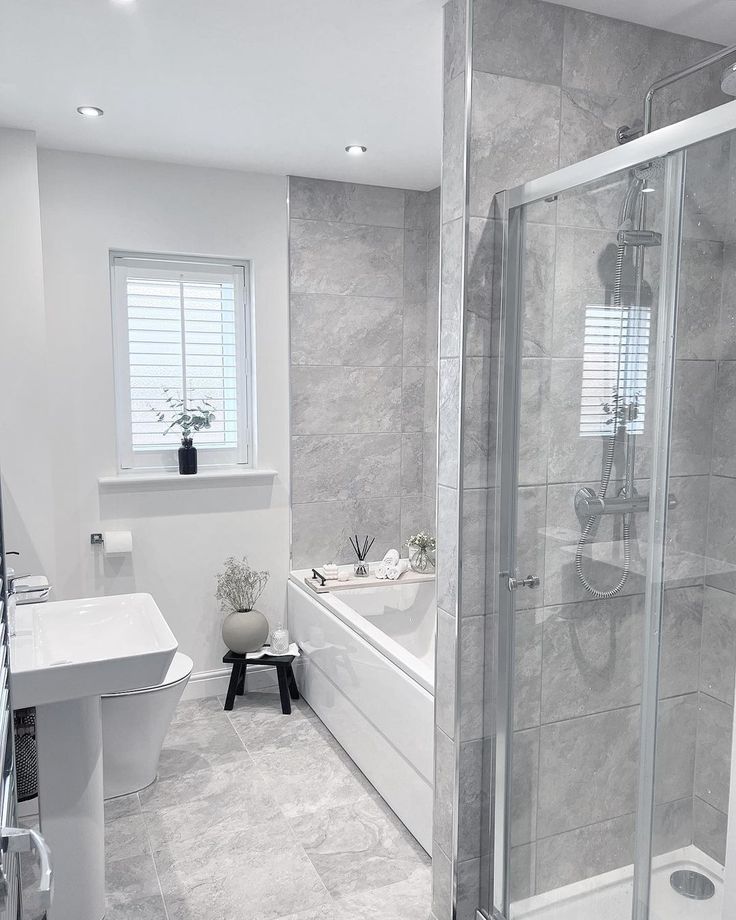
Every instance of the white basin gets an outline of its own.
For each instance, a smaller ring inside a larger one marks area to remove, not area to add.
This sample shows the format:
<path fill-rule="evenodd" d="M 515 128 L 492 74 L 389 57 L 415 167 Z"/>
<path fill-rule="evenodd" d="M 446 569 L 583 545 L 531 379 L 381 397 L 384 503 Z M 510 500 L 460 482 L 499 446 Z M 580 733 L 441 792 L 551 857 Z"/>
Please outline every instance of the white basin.
<path fill-rule="evenodd" d="M 139 593 L 20 606 L 16 610 L 16 636 L 11 639 L 11 660 L 13 703 L 16 708 L 39 705 L 155 685 L 163 680 L 177 648 L 177 642 L 151 595 Z"/>
<path fill-rule="evenodd" d="M 36 706 L 40 819 L 42 834 L 51 848 L 55 878 L 55 890 L 47 920 L 102 920 L 105 913 L 104 815 L 103 798 L 101 694 L 152 686 L 162 682 L 178 646 L 152 596 L 143 593 L 29 605 L 16 608 L 16 635 L 10 640 L 11 686 L 14 708 Z"/>

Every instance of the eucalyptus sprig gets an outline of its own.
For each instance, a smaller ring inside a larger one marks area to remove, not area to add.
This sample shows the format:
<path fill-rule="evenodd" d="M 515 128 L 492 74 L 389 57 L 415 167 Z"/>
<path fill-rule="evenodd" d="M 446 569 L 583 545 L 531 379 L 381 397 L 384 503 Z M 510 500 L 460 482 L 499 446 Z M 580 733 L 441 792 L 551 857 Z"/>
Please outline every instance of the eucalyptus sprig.
<path fill-rule="evenodd" d="M 167 435 L 174 427 L 180 427 L 184 438 L 190 438 L 192 431 L 196 432 L 210 428 L 216 416 L 215 407 L 208 397 L 203 397 L 198 404 L 187 406 L 184 399 L 170 394 L 169 388 L 163 388 L 168 409 L 164 411 L 151 407 L 159 422 L 170 422 L 162 434 Z"/>

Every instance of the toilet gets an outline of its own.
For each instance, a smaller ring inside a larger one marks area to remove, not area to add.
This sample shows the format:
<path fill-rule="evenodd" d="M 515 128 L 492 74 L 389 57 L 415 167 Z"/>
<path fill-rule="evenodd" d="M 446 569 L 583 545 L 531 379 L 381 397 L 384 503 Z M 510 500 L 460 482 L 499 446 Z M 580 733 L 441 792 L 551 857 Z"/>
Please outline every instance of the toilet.
<path fill-rule="evenodd" d="M 177 705 L 190 678 L 193 667 L 193 659 L 177 651 L 164 680 L 156 686 L 102 696 L 103 767 L 104 795 L 106 799 L 133 793 L 148 786 L 155 780 L 162 746 Z"/>

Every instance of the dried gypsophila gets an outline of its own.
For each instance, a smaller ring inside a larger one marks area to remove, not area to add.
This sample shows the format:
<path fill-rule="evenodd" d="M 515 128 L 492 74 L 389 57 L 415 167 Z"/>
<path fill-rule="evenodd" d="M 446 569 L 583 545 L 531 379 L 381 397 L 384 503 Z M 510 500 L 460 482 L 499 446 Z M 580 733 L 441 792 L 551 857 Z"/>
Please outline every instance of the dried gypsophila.
<path fill-rule="evenodd" d="M 223 610 L 231 612 L 242 612 L 252 610 L 268 582 L 270 575 L 268 571 L 257 571 L 250 566 L 245 555 L 241 560 L 231 556 L 225 560 L 223 572 L 218 573 L 216 596 Z"/>

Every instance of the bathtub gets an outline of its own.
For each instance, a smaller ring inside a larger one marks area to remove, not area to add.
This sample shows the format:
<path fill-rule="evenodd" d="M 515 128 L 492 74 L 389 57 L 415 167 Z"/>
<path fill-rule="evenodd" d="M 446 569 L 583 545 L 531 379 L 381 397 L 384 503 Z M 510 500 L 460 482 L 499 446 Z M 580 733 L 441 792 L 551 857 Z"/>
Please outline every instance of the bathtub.
<path fill-rule="evenodd" d="M 299 687 L 305 698 L 346 751 L 426 851 L 431 851 L 433 774 L 435 584 L 433 576 L 406 583 L 338 589 L 318 595 L 304 584 L 304 572 L 292 572 L 288 587 L 289 632 L 301 649 Z"/>

